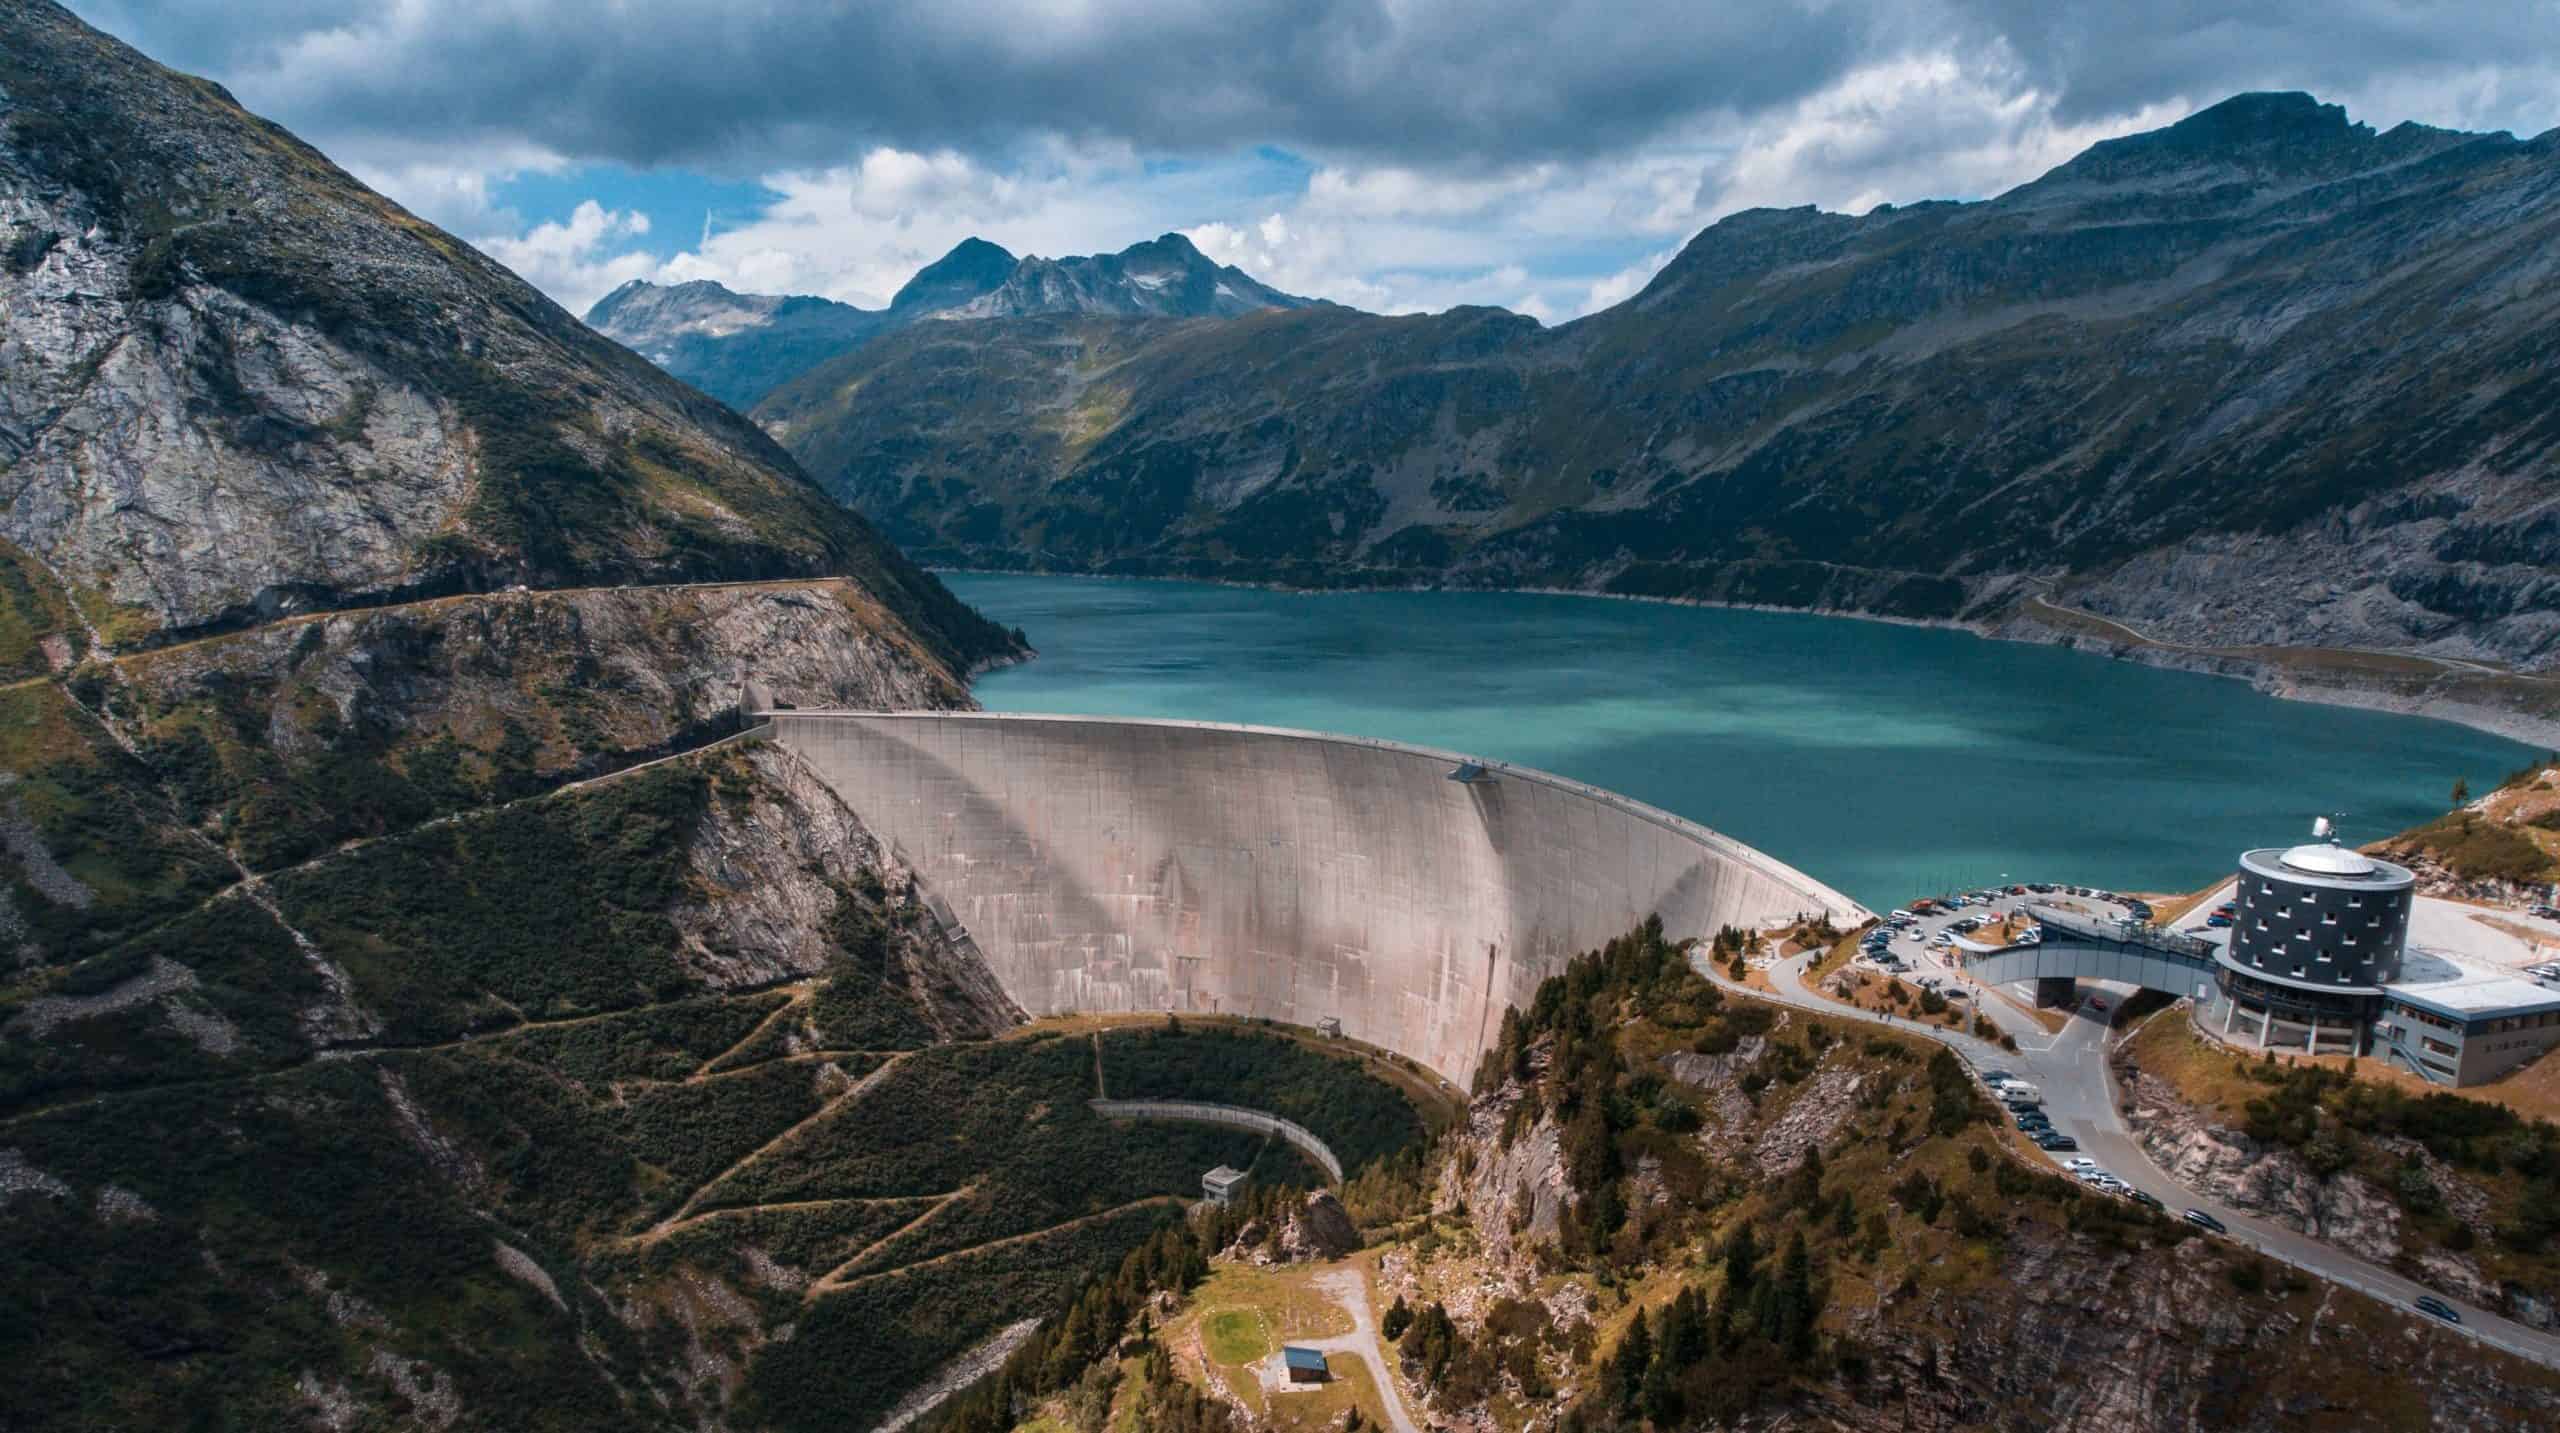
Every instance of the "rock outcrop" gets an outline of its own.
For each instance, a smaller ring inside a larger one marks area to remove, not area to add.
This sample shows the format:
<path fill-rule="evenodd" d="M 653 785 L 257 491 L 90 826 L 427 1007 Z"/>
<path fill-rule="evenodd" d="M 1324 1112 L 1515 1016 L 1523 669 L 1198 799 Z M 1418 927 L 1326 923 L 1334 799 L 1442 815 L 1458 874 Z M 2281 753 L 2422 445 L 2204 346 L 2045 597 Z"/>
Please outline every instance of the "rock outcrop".
<path fill-rule="evenodd" d="M 2226 1204 L 2338 1245 L 2365 1259 L 2387 1265 L 2397 1257 L 2401 1244 L 2400 1213 L 2384 1193 L 2353 1172 L 2322 1177 L 2299 1154 L 2263 1145 L 2243 1133 L 2209 1123 L 2155 1076 L 2139 1075 L 2127 1092 L 2125 1118 L 2148 1157 L 2175 1181 Z"/>
<path fill-rule="evenodd" d="M 1329 1189 L 1312 1190 L 1300 1208 L 1292 1212 L 1278 1234 L 1277 1245 L 1282 1257 L 1289 1261 L 1323 1262 L 1345 1257 L 1363 1247 L 1358 1229 L 1338 1199 Z"/>

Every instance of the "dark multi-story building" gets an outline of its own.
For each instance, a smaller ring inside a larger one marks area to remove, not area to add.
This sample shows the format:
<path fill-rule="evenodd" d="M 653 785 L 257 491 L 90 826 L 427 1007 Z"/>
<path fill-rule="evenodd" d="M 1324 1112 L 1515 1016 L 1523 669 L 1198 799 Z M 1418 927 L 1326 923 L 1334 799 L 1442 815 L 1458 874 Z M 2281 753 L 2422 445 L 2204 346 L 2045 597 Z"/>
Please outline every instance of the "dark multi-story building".
<path fill-rule="evenodd" d="M 2234 918 L 2228 945 L 2219 957 L 2220 1027 L 2252 1026 L 2259 1044 L 2286 1043 L 2313 1050 L 2334 1047 L 2361 1052 L 2390 983 L 2400 978 L 2415 884 L 2411 871 L 2327 840 L 2287 848 L 2251 850 L 2241 856 Z"/>
<path fill-rule="evenodd" d="M 2216 953 L 2215 1007 L 2205 1017 L 2226 1034 L 2255 1044 L 2378 1057 L 2437 1083 L 2467 1085 L 2494 1078 L 2560 1044 L 2560 989 L 2445 953 L 2409 953 L 2408 931 L 2415 898 L 2413 873 L 2327 840 L 2289 848 L 2248 851 L 2241 857 L 2234 917 L 2227 946 Z"/>

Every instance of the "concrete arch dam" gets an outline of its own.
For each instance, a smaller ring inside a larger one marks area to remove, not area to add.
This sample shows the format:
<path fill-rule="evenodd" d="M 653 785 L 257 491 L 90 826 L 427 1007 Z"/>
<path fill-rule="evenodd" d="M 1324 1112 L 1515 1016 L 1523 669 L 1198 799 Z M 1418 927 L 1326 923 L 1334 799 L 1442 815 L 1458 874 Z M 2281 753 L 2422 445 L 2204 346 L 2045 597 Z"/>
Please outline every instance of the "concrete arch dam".
<path fill-rule="evenodd" d="M 1508 1004 L 1524 1005 L 1565 962 L 1659 913 L 1674 938 L 1822 913 L 1849 924 L 1869 914 L 1842 894 L 1726 836 L 1613 793 L 1524 768 L 1384 741 L 1228 724 L 998 713 L 880 713 L 773 711 L 770 737 L 796 753 L 918 871 L 932 899 L 967 931 L 1010 996 L 1029 1012 L 1215 1012 L 1311 1025 L 1337 1018 L 1345 1035 L 1403 1053 L 1464 1088 Z M 1463 763 L 1476 779 L 1450 779 Z"/>

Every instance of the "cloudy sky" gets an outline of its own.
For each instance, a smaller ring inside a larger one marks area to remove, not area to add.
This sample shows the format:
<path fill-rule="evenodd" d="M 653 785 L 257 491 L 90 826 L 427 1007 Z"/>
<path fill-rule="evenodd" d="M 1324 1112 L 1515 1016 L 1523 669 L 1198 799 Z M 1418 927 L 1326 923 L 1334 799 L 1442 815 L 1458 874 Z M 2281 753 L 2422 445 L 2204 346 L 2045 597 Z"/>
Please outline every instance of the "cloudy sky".
<path fill-rule="evenodd" d="M 1699 227 L 1744 206 L 1816 204 L 1835 209 L 1999 193 L 2103 137 L 2159 125 L 2242 89 L 2309 89 L 2379 128 L 2403 121 L 2531 134 L 2560 124 L 2560 5 L 2550 0 L 2227 0 L 1904 0 L 1472 0 L 113 0 L 68 0 L 77 13 L 169 64 L 211 76 L 399 201 L 478 244 L 577 311 L 625 279 L 713 278 L 745 291 L 813 293 L 877 307 L 917 268 L 972 233 L 1038 255 L 1107 251 L 1173 229 L 1280 288 L 1389 312 L 1490 302 L 1556 321 L 1629 295 Z"/>

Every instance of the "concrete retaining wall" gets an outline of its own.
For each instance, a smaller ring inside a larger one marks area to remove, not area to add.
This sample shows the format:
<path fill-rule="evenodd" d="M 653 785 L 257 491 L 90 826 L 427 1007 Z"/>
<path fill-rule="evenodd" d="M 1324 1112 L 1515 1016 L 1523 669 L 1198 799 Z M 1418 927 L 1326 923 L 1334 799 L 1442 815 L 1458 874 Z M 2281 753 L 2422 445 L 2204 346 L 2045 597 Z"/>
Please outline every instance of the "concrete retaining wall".
<path fill-rule="evenodd" d="M 1507 1004 L 1522 1004 L 1568 959 L 1660 913 L 1675 938 L 1821 912 L 1852 922 L 1867 913 L 1843 895 L 1727 837 L 1611 792 L 1491 761 L 1481 783 L 1445 779 L 1459 755 L 1379 741 L 1221 724 L 981 713 L 891 713 L 773 712 L 774 739 L 798 754 L 913 866 L 975 941 L 1009 994 L 1029 1012 L 1200 1010 L 1309 1024 L 1338 1017 L 1345 1034 L 1405 1054 L 1465 1087 Z"/>
<path fill-rule="evenodd" d="M 1343 1170 L 1336 1156 L 1317 1135 L 1292 1121 L 1257 1110 L 1209 1102 L 1138 1099 L 1097 1099 L 1087 1101 L 1091 1108 L 1106 1118 L 1168 1120 L 1243 1128 L 1280 1137 L 1308 1156 L 1337 1184 L 1343 1179 Z"/>

